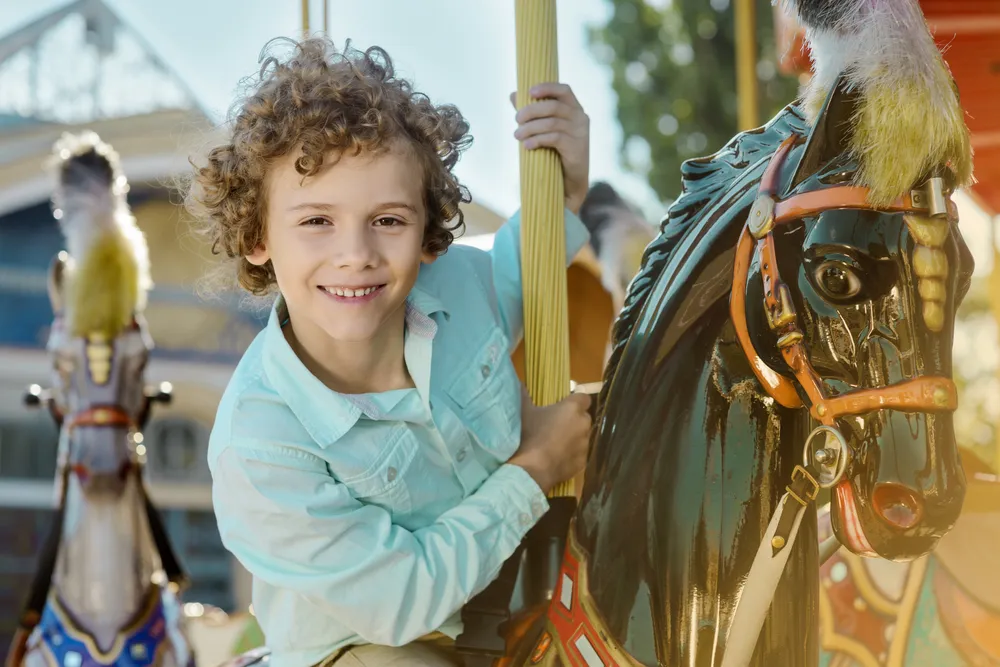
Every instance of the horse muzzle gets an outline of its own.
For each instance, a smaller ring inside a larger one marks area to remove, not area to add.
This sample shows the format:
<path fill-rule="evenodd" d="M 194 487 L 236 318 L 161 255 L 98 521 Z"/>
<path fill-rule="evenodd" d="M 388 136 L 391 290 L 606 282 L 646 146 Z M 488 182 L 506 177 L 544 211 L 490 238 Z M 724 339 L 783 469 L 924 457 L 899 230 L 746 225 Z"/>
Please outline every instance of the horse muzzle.
<path fill-rule="evenodd" d="M 857 444 L 850 449 L 857 454 L 843 480 L 835 486 L 832 513 L 834 529 L 841 542 L 854 553 L 900 561 L 910 560 L 925 555 L 955 524 L 961 511 L 965 493 L 965 481 L 948 415 L 880 410 L 862 419 L 865 425 L 863 434 L 853 430 Z"/>

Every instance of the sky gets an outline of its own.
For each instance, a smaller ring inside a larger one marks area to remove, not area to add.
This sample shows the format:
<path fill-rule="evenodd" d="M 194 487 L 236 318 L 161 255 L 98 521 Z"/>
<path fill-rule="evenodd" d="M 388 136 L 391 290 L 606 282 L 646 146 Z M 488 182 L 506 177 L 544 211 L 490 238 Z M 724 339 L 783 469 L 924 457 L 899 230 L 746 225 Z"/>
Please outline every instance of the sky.
<path fill-rule="evenodd" d="M 519 195 L 517 143 L 512 136 L 516 126 L 508 96 L 516 87 L 514 0 L 329 0 L 330 36 L 340 45 L 349 37 L 358 48 L 376 45 L 386 48 L 400 72 L 437 103 L 455 103 L 470 122 L 475 142 L 459 163 L 458 174 L 480 202 L 507 216 L 517 208 Z M 105 0 L 175 71 L 210 112 L 223 116 L 233 101 L 239 80 L 257 70 L 260 50 L 272 37 L 301 35 L 300 0 Z M 562 0 L 558 2 L 560 79 L 572 86 L 591 119 L 592 179 L 607 179 L 655 216 L 663 212 L 645 179 L 628 175 L 619 165 L 618 148 L 621 140 L 609 70 L 594 59 L 586 46 L 586 25 L 603 22 L 610 6 L 602 0 Z M 67 0 L 34 0 L 30 3 L 0 0 L 0 35 L 65 4 Z M 312 27 L 321 28 L 323 0 L 311 0 Z"/>
<path fill-rule="evenodd" d="M 516 127 L 508 96 L 516 87 L 514 0 L 329 0 L 330 36 L 339 44 L 349 37 L 358 48 L 376 45 L 386 48 L 400 72 L 437 103 L 455 103 L 470 122 L 475 141 L 456 168 L 460 178 L 471 189 L 474 199 L 505 216 L 515 212 L 519 201 L 518 155 L 513 133 Z M 301 35 L 301 0 L 104 0 L 177 74 L 214 118 L 221 120 L 232 103 L 241 79 L 256 72 L 260 49 L 273 37 Z M 587 46 L 587 27 L 605 22 L 612 5 L 604 0 L 557 0 L 560 80 L 571 85 L 591 119 L 591 180 L 605 179 L 642 208 L 651 222 L 657 221 L 664 209 L 643 177 L 627 173 L 620 161 L 621 128 L 617 121 L 610 69 L 597 60 Z M 68 0 L 0 0 L 0 36 L 65 4 Z M 965 197 L 958 197 L 964 228 L 975 253 L 980 273 L 990 267 L 986 218 Z M 321 29 L 323 0 L 311 0 L 312 27 Z M 660 7 L 671 0 L 646 0 Z"/>

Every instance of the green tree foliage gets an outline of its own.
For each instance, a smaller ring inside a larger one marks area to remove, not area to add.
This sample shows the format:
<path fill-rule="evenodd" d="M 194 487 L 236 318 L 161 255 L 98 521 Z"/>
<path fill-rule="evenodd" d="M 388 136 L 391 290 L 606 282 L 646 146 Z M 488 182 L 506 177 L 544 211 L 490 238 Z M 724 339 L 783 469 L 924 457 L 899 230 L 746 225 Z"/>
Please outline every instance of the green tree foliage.
<path fill-rule="evenodd" d="M 624 133 L 624 158 L 630 169 L 646 176 L 659 197 L 667 202 L 678 196 L 680 184 L 679 167 L 684 160 L 717 151 L 738 132 L 735 63 L 734 11 L 730 0 L 609 0 L 615 11 L 606 25 L 591 30 L 591 46 L 597 56 L 613 70 L 613 86 L 618 98 L 618 114 Z M 798 95 L 798 80 L 778 74 L 771 0 L 757 0 L 758 72 L 761 123 L 765 122 Z"/>

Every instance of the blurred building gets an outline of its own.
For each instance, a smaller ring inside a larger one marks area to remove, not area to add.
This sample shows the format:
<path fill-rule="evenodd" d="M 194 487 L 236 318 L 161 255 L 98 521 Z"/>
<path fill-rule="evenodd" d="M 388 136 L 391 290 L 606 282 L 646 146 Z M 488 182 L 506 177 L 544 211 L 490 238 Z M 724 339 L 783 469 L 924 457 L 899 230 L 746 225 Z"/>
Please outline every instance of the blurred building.
<path fill-rule="evenodd" d="M 5 652 L 52 513 L 57 431 L 46 413 L 22 407 L 23 392 L 30 383 L 47 384 L 50 362 L 43 348 L 52 316 L 46 290 L 47 267 L 64 243 L 49 207 L 51 176 L 42 168 L 56 139 L 65 131 L 93 130 L 117 149 L 130 184 L 129 201 L 149 243 L 154 284 L 146 315 L 155 344 L 147 380 L 173 383 L 174 404 L 156 409 L 145 436 L 151 496 L 165 514 L 168 530 L 195 584 L 184 598 L 233 610 L 249 605 L 248 577 L 222 547 L 211 510 L 210 477 L 205 461 L 207 440 L 218 401 L 235 364 L 264 321 L 264 314 L 240 307 L 239 296 L 209 303 L 195 295 L 195 284 L 209 265 L 211 254 L 190 232 L 171 179 L 188 169 L 187 156 L 206 141 L 212 123 L 182 81 L 100 0 L 79 0 L 0 38 L 0 650 Z M 466 208 L 469 237 L 494 231 L 501 218 L 483 207 Z"/>

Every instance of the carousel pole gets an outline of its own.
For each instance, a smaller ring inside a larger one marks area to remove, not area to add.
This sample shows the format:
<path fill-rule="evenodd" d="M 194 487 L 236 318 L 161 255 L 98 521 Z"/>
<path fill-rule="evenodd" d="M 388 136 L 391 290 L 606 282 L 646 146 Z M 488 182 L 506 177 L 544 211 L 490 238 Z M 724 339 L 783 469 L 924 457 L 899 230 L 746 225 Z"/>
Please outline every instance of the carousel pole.
<path fill-rule="evenodd" d="M 563 176 L 557 151 L 549 148 L 527 150 L 521 145 L 520 152 L 522 271 L 524 306 L 525 368 L 527 389 L 536 405 L 550 405 L 566 397 L 570 390 L 570 377 Z M 516 102 L 519 109 L 534 101 L 528 91 L 539 83 L 558 81 L 556 0 L 515 0 L 517 59 L 517 89 Z M 575 496 L 574 482 L 570 479 L 554 488 L 550 497 Z"/>
<path fill-rule="evenodd" d="M 736 71 L 738 102 L 738 130 L 743 131 L 755 128 L 759 125 L 758 108 L 758 88 L 756 71 L 757 57 L 756 23 L 755 0 L 735 0 Z"/>
<path fill-rule="evenodd" d="M 528 391 L 535 405 L 552 405 L 570 393 L 568 311 L 563 177 L 557 152 L 548 148 L 530 150 L 520 147 L 522 281 L 523 285 L 525 379 Z M 522 604 L 527 610 L 549 602 L 556 587 L 568 526 L 576 505 L 574 482 L 568 479 L 550 491 L 550 509 L 529 532 L 516 552 L 506 560 L 496 580 L 462 608 L 463 632 L 456 640 L 456 649 L 465 656 L 465 667 L 489 667 L 504 657 L 510 642 L 523 638 L 508 636 L 512 594 L 518 580 L 522 582 Z M 556 10 L 556 0 L 515 0 L 517 71 L 516 105 L 519 109 L 534 101 L 529 92 L 535 84 L 558 81 Z"/>
<path fill-rule="evenodd" d="M 301 0 L 301 12 L 302 30 L 303 38 L 307 38 L 309 36 L 310 28 L 310 19 L 309 15 L 310 11 L 309 6 L 309 0 Z"/>

